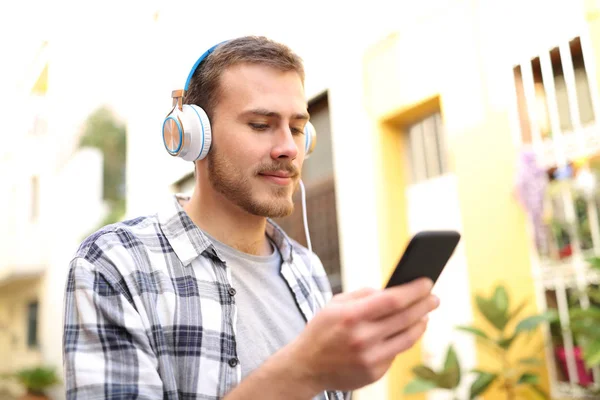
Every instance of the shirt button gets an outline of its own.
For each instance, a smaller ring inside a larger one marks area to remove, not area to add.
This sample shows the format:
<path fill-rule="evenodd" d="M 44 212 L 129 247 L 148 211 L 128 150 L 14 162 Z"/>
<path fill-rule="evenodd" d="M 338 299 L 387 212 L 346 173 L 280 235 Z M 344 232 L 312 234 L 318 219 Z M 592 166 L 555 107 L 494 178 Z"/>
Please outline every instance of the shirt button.
<path fill-rule="evenodd" d="M 237 295 L 235 294 L 237 293 L 235 288 L 231 287 L 228 290 L 229 295 L 233 297 L 233 296 Z"/>
<path fill-rule="evenodd" d="M 237 366 L 239 361 L 238 360 L 238 359 L 234 357 L 234 358 L 229 359 L 228 363 L 230 366 L 231 367 L 235 367 Z"/>

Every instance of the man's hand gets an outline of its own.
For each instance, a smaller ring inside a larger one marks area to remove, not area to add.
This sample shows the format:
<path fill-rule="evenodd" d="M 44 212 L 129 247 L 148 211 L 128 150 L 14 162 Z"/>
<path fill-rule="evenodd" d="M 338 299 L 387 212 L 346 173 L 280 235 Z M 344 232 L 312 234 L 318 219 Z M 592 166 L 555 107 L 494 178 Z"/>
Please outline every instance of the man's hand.
<path fill-rule="evenodd" d="M 422 336 L 427 324 L 427 314 L 438 306 L 439 300 L 431 294 L 432 282 L 428 279 L 421 279 L 408 284 L 383 290 L 367 289 L 337 295 L 309 322 L 301 334 L 292 342 L 278 351 L 227 395 L 226 400 L 238 400 L 258 397 L 267 400 L 284 398 L 288 399 L 309 400 L 324 390 L 338 390 L 347 391 L 357 389 L 380 379 L 389 368 L 396 355 L 408 349 Z"/>
<path fill-rule="evenodd" d="M 315 394 L 324 390 L 354 390 L 376 381 L 384 375 L 397 355 L 412 347 L 425 331 L 427 323 L 428 313 L 438 307 L 439 301 L 436 297 L 430 294 L 433 283 L 428 279 L 420 279 L 407 284 L 383 290 L 365 289 L 335 296 L 328 305 L 311 320 L 301 335 L 285 349 L 287 353 L 295 362 L 295 368 L 302 368 Z"/>

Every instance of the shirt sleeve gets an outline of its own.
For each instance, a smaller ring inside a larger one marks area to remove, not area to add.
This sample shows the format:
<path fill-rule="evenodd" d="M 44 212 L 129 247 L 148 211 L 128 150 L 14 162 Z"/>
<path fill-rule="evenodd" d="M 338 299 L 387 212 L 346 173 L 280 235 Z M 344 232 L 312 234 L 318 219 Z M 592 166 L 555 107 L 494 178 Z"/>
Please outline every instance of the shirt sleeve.
<path fill-rule="evenodd" d="M 99 271 L 93 264 L 80 256 L 71 261 L 66 287 L 65 302 L 63 341 L 64 373 L 67 399 L 150 399 L 163 398 L 163 386 L 158 371 L 158 360 L 152 349 L 141 318 L 127 292 L 120 284 Z"/>

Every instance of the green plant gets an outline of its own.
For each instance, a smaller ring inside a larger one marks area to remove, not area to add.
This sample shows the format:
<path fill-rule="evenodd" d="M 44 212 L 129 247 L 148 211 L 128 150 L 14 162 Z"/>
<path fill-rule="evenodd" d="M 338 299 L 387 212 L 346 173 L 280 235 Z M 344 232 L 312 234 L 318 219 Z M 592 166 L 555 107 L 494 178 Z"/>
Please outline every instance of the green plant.
<path fill-rule="evenodd" d="M 454 348 L 451 344 L 447 352 L 443 368 L 436 371 L 429 367 L 422 364 L 412 368 L 412 372 L 417 376 L 405 387 L 405 393 L 408 394 L 418 393 L 432 389 L 437 388 L 445 389 L 455 391 L 460 383 L 461 377 L 461 370 L 459 361 Z"/>
<path fill-rule="evenodd" d="M 100 107 L 90 114 L 86 120 L 79 144 L 79 147 L 90 147 L 99 149 L 103 155 L 103 199 L 110 202 L 117 201 L 125 197 L 125 178 L 127 137 L 125 124 L 121 122 L 109 108 L 105 107 Z"/>
<path fill-rule="evenodd" d="M 21 384 L 24 386 L 28 393 L 35 395 L 44 395 L 44 391 L 50 387 L 60 382 L 59 378 L 54 368 L 48 367 L 35 367 L 37 368 L 22 369 L 11 376 L 16 379 Z"/>
<path fill-rule="evenodd" d="M 443 367 L 437 371 L 423 364 L 415 366 L 412 370 L 416 377 L 404 387 L 404 394 L 414 394 L 424 392 L 433 389 L 444 389 L 452 392 L 452 399 L 459 399 L 457 391 L 462 377 L 461 366 L 454 348 L 451 344 L 447 351 Z M 470 371 L 477 374 L 475 380 L 470 389 L 469 399 L 472 399 L 485 391 L 495 378 L 495 376 L 483 371 Z"/>
<path fill-rule="evenodd" d="M 575 199 L 575 206 L 577 226 L 578 234 L 580 241 L 580 245 L 583 250 L 588 250 L 593 248 L 593 241 L 590 224 L 591 224 L 588 213 L 588 206 L 587 202 L 585 198 L 581 196 L 577 196 Z"/>
<path fill-rule="evenodd" d="M 102 152 L 103 158 L 103 199 L 108 206 L 108 213 L 98 226 L 94 228 L 92 232 L 106 225 L 120 221 L 125 216 L 126 201 L 125 197 L 126 177 L 126 167 L 127 139 L 126 126 L 113 113 L 108 107 L 100 107 L 91 114 L 85 122 L 84 129 L 78 147 L 89 147 L 96 148 Z"/>
<path fill-rule="evenodd" d="M 591 368 L 596 366 L 600 366 L 600 289 L 596 286 L 591 286 L 584 292 L 590 300 L 590 306 L 586 309 L 577 306 L 569 308 L 570 322 L 570 327 L 575 339 L 581 347 L 586 367 Z M 590 267 L 600 273 L 600 257 L 595 257 L 589 260 Z"/>
<path fill-rule="evenodd" d="M 547 399 L 548 395 L 539 386 L 539 377 L 532 368 L 539 365 L 541 361 L 533 355 L 521 355 L 515 362 L 512 358 L 510 352 L 520 337 L 529 336 L 543 323 L 556 320 L 556 313 L 552 311 L 524 318 L 518 321 L 519 316 L 528 303 L 524 301 L 511 309 L 510 298 L 504 286 L 498 285 L 489 298 L 476 294 L 475 299 L 478 310 L 493 329 L 494 333 L 489 334 L 479 327 L 471 326 L 457 326 L 458 330 L 474 335 L 480 348 L 490 351 L 498 363 L 497 367 L 490 370 L 476 369 L 469 371 L 465 374 L 461 374 L 459 363 L 453 348 L 449 348 L 444 367 L 438 371 L 424 365 L 420 365 L 412 369 L 416 378 L 405 387 L 405 393 L 415 393 L 427 391 L 434 388 L 452 390 L 455 396 L 462 376 L 474 374 L 474 380 L 470 388 L 468 399 L 472 399 L 488 390 L 496 382 L 505 393 L 507 400 L 513 400 L 517 398 L 517 391 L 527 389 L 524 393 Z M 508 331 L 508 326 L 515 326 L 512 331 Z"/>

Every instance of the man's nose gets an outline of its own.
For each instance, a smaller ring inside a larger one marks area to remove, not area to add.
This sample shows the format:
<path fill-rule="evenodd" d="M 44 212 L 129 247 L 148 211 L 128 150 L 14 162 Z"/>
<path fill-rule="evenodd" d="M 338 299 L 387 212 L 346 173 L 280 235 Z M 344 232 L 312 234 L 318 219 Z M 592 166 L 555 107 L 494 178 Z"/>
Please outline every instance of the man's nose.
<path fill-rule="evenodd" d="M 275 137 L 276 142 L 272 149 L 271 156 L 273 159 L 286 158 L 295 159 L 298 154 L 298 147 L 294 139 L 294 136 L 290 127 L 286 126 L 279 129 L 276 134 Z"/>

